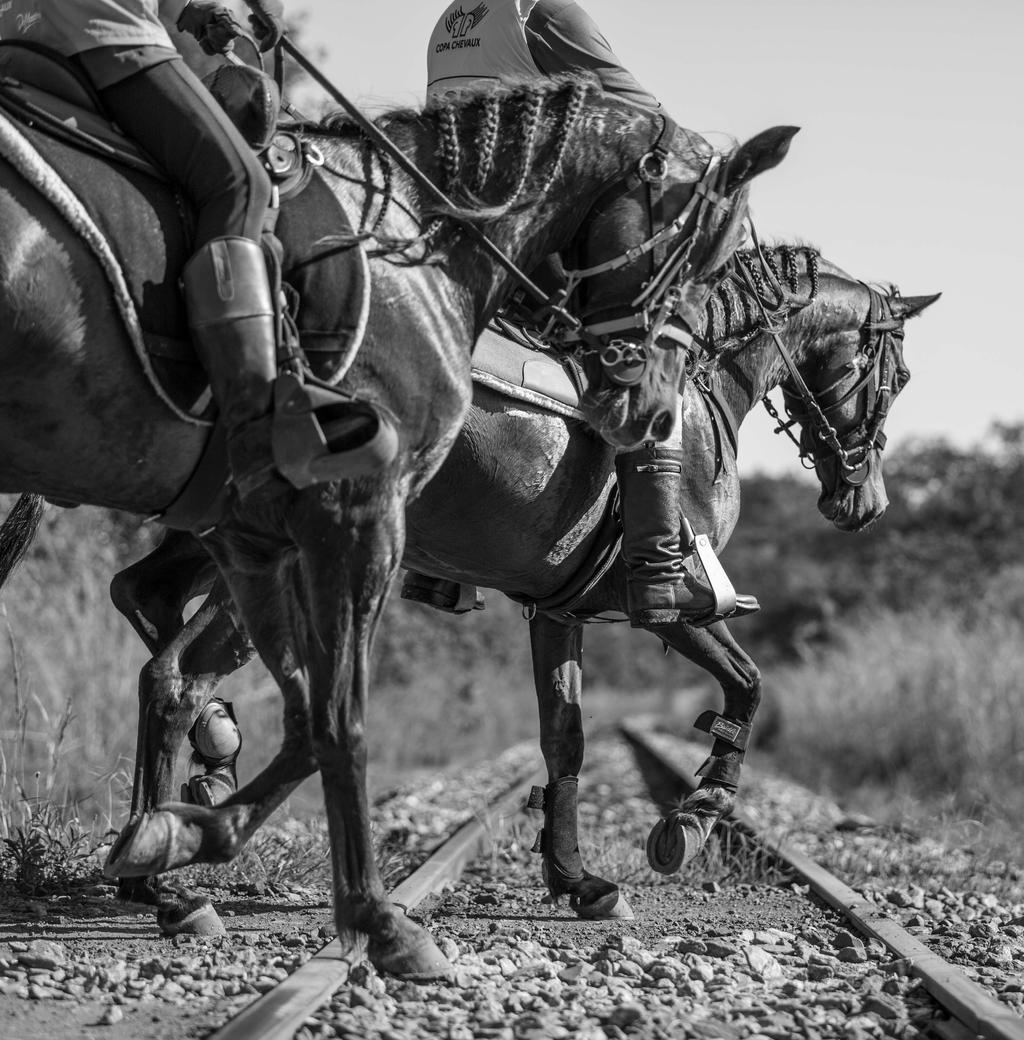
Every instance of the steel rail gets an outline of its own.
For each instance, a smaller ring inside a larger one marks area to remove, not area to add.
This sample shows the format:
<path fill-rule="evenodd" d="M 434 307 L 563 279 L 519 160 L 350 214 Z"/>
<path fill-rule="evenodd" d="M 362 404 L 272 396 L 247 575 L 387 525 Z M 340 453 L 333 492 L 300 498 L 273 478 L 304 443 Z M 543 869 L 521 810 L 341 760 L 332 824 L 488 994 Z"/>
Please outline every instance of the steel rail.
<path fill-rule="evenodd" d="M 276 987 L 254 1001 L 222 1027 L 209 1036 L 207 1040 L 291 1040 L 309 1016 L 329 998 L 347 979 L 354 962 L 343 958 L 339 939 L 334 939 Z M 537 780 L 538 769 L 532 768 L 518 773 L 507 789 L 489 804 L 481 814 L 461 826 L 389 894 L 392 901 L 408 912 L 445 885 L 458 879 L 466 867 L 479 853 L 489 839 L 493 819 L 513 817 L 524 811 L 529 785 Z"/>
<path fill-rule="evenodd" d="M 764 837 L 753 818 L 737 808 L 727 816 L 729 820 L 767 849 L 776 859 L 799 875 L 817 895 L 842 914 L 862 932 L 880 941 L 896 956 L 907 963 L 908 970 L 919 979 L 932 996 L 974 1036 L 994 1040 L 1024 1040 L 1024 1019 L 992 997 L 984 989 L 905 930 L 894 920 L 879 912 L 875 906 L 810 858 L 784 842 Z M 634 750 L 652 760 L 659 770 L 672 777 L 681 789 L 691 794 L 697 785 L 648 740 L 648 735 L 627 722 L 619 728 Z"/>

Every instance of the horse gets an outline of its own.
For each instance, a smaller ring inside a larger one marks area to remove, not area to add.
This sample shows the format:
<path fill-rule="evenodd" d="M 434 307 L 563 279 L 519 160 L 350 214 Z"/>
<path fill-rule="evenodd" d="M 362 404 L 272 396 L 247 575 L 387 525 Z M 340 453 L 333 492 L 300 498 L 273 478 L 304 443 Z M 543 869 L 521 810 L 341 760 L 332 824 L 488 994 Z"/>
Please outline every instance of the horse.
<path fill-rule="evenodd" d="M 617 884 L 587 872 L 578 846 L 576 815 L 577 785 L 585 747 L 581 713 L 583 632 L 588 621 L 616 616 L 625 606 L 625 569 L 608 539 L 606 518 L 613 485 L 613 453 L 580 422 L 477 385 L 466 423 L 443 467 L 407 511 L 404 565 L 448 579 L 499 589 L 527 605 L 540 721 L 540 741 L 549 781 L 537 805 L 545 811 L 539 848 L 548 895 L 587 919 L 629 913 Z M 910 379 L 902 354 L 903 324 L 938 298 L 885 294 L 852 278 L 807 247 L 777 246 L 765 254 L 767 280 L 754 253 L 738 254 L 730 274 L 710 297 L 698 332 L 712 360 L 681 391 L 686 464 L 680 485 L 680 511 L 708 533 L 716 550 L 726 545 L 738 518 L 737 431 L 745 415 L 780 382 L 792 413 L 802 422 L 800 452 L 816 469 L 821 489 L 818 509 L 841 530 L 857 531 L 875 522 L 886 509 L 882 459 L 884 420 L 891 402 Z M 172 533 L 153 553 L 119 574 L 111 585 L 115 603 L 155 654 L 140 675 L 140 733 L 132 814 L 150 813 L 170 795 L 173 763 L 186 729 L 224 677 L 254 655 L 233 617 L 228 591 L 198 540 Z M 761 697 L 759 671 L 722 621 L 703 629 L 681 622 L 647 628 L 664 644 L 711 673 L 723 688 L 723 712 L 702 714 L 696 726 L 715 738 L 699 790 L 652 829 L 647 858 L 654 870 L 674 872 L 700 852 L 717 821 L 734 807 L 745 749 Z M 205 592 L 209 598 L 186 624 L 181 615 L 186 602 Z M 125 897 L 157 900 L 138 886 L 124 885 Z M 789 362 L 766 327 L 779 330 Z M 605 566 L 592 566 L 603 539 Z"/>
<path fill-rule="evenodd" d="M 510 262 L 529 268 L 551 253 L 570 250 L 592 262 L 637 246 L 639 255 L 613 289 L 596 277 L 577 308 L 633 314 L 643 281 L 665 275 L 657 306 L 660 321 L 638 345 L 642 371 L 625 386 L 601 361 L 601 336 L 583 331 L 590 391 L 584 406 L 596 430 L 620 447 L 663 434 L 672 424 L 673 390 L 685 359 L 679 340 L 694 324 L 719 269 L 738 245 L 749 180 L 782 159 L 793 128 L 765 132 L 720 164 L 705 141 L 668 120 L 599 94 L 588 81 L 573 80 L 472 96 L 432 112 L 392 112 L 378 122 L 397 147 L 458 202 L 441 212 L 423 203 L 414 184 L 343 121 L 303 129 L 301 138 L 320 149 L 330 190 L 373 239 L 369 313 L 360 351 L 349 366 L 346 385 L 390 419 L 398 435 L 394 459 L 377 471 L 338 484 L 240 500 L 232 494 L 217 525 L 201 533 L 247 632 L 284 697 L 285 742 L 275 760 L 253 781 L 216 809 L 173 804 L 128 823 L 111 852 L 109 868 L 119 876 L 151 876 L 191 862 L 229 860 L 302 777 L 320 769 L 329 826 L 337 929 L 347 950 L 365 943 L 370 960 L 380 971 L 415 980 L 446 976 L 451 968 L 429 935 L 388 902 L 372 852 L 366 795 L 364 726 L 369 648 L 403 551 L 405 507 L 426 486 L 454 442 L 471 399 L 470 353 L 478 334 L 514 285 L 510 272 L 461 229 L 475 221 Z M 6 329 L 0 353 L 0 488 L 157 516 L 177 497 L 196 465 L 208 434 L 165 410 L 141 371 L 98 258 L 5 147 L 0 173 L 0 327 Z M 169 191 L 57 142 L 47 146 L 66 178 L 109 185 L 108 198 L 126 224 L 127 254 L 158 267 L 180 228 L 160 224 L 153 199 Z"/>

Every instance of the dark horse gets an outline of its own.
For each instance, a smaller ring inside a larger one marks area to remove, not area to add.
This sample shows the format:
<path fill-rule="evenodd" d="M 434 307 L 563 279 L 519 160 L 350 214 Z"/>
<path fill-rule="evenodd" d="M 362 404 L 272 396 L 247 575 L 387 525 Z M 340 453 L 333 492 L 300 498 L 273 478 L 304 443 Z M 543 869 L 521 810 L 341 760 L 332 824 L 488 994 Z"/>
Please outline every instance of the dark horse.
<path fill-rule="evenodd" d="M 588 619 L 624 611 L 625 571 L 618 557 L 590 588 L 578 579 L 607 530 L 604 520 L 613 484 L 613 452 L 580 423 L 477 386 L 465 426 L 443 467 L 408 510 L 404 564 L 441 577 L 496 588 L 534 606 L 530 626 L 543 751 L 550 781 L 544 796 L 543 870 L 550 893 L 587 918 L 624 912 L 616 884 L 586 872 L 577 844 L 576 797 L 584 745 L 581 710 L 583 626 Z M 727 542 L 739 515 L 739 488 L 735 457 L 737 425 L 765 394 L 781 383 L 795 414 L 804 415 L 803 454 L 813 460 L 821 485 L 820 512 L 842 530 L 859 531 L 881 516 L 887 505 L 882 476 L 881 427 L 890 402 L 910 378 L 902 358 L 903 323 L 937 298 L 887 295 L 854 280 L 807 248 L 782 246 L 767 252 L 767 270 L 779 272 L 773 288 L 751 254 L 743 254 L 708 304 L 701 335 L 714 361 L 684 387 L 682 403 L 685 468 L 680 487 L 680 508 L 719 548 Z M 191 721 L 224 677 L 253 656 L 232 620 L 228 593 L 198 540 L 172 533 L 155 552 L 119 575 L 113 584 L 114 600 L 155 654 L 140 680 L 140 734 L 132 815 L 151 812 L 170 795 L 174 757 Z M 723 687 L 724 711 L 700 722 L 716 738 L 698 792 L 653 831 L 647 854 L 654 869 L 674 871 L 700 851 L 716 821 L 733 806 L 746 744 L 760 699 L 760 674 L 722 622 L 703 629 L 680 622 L 648 629 L 661 641 L 711 673 Z M 800 376 L 792 374 L 764 325 L 776 322 Z M 800 409 L 816 408 L 832 428 L 839 448 L 830 450 L 819 425 Z M 185 624 L 181 615 L 187 600 L 212 588 L 205 605 Z M 801 400 L 796 379 L 803 378 L 814 402 Z"/>
<path fill-rule="evenodd" d="M 415 979 L 448 973 L 450 967 L 428 935 L 388 901 L 373 857 L 366 797 L 364 724 L 370 644 L 404 549 L 406 508 L 438 469 L 455 440 L 471 401 L 470 352 L 482 328 L 513 286 L 510 275 L 459 232 L 459 223 L 424 212 L 413 184 L 397 172 L 375 189 L 367 172 L 380 169 L 365 140 L 349 126 L 311 131 L 332 172 L 331 188 L 358 219 L 368 213 L 385 254 L 373 260 L 369 323 L 346 385 L 394 416 L 400 442 L 394 462 L 375 475 L 242 506 L 235 499 L 202 544 L 217 563 L 245 629 L 283 692 L 285 739 L 281 752 L 257 778 L 216 809 L 174 804 L 131 822 L 112 852 L 111 867 L 120 876 L 150 876 L 190 862 L 228 860 L 303 777 L 320 769 L 330 835 L 337 927 L 345 945 L 367 936 L 369 957 L 379 970 Z M 198 461 L 205 432 L 179 421 L 157 401 L 138 364 L 95 255 L 38 189 L 30 186 L 8 140 L 0 173 L 0 367 L 0 488 L 152 515 L 174 500 Z M 517 264 L 530 268 L 552 252 L 571 249 L 591 263 L 622 253 L 652 236 L 647 184 L 658 174 L 658 212 L 681 216 L 713 157 L 708 143 L 655 115 L 599 94 L 585 81 L 492 93 L 429 113 L 399 112 L 381 120 L 399 148 L 467 204 L 457 217 L 487 221 L 489 235 Z M 731 157 L 719 185 L 660 241 L 659 252 L 670 257 L 675 322 L 692 328 L 719 269 L 736 247 L 748 179 L 780 160 L 793 130 L 758 137 Z M 622 446 L 667 432 L 684 354 L 669 336 L 649 343 L 643 380 L 628 388 L 609 384 L 590 354 L 588 416 L 601 435 Z M 58 144 L 48 147 L 68 179 L 110 183 L 113 202 L 127 218 L 128 252 L 159 263 L 164 239 L 179 231 L 155 222 L 151 199 L 164 187 L 122 175 L 96 158 Z M 646 252 L 611 289 L 595 279 L 587 306 L 626 313 L 652 273 Z M 422 239 L 428 225 L 430 263 L 411 263 L 402 243 Z M 628 183 L 607 206 L 594 206 L 611 188 Z"/>

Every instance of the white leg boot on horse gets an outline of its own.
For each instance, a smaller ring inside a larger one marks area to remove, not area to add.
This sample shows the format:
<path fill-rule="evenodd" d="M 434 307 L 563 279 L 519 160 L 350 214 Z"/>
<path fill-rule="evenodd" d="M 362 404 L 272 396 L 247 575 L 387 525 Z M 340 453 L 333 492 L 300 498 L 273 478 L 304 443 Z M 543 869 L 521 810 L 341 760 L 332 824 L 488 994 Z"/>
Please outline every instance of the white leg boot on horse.
<path fill-rule="evenodd" d="M 667 624 L 682 620 L 694 625 L 705 625 L 721 619 L 753 613 L 760 608 L 753 596 L 737 596 L 705 535 L 694 536 L 689 524 L 679 511 L 683 451 L 652 444 L 616 455 L 616 470 L 620 492 L 623 533 L 622 556 L 627 568 L 627 607 L 633 627 Z"/>
<path fill-rule="evenodd" d="M 236 792 L 238 786 L 235 766 L 241 747 L 242 739 L 231 703 L 215 697 L 206 704 L 188 732 L 188 737 L 193 749 L 190 765 L 190 778 L 181 788 L 181 802 L 210 807 L 221 803 Z"/>

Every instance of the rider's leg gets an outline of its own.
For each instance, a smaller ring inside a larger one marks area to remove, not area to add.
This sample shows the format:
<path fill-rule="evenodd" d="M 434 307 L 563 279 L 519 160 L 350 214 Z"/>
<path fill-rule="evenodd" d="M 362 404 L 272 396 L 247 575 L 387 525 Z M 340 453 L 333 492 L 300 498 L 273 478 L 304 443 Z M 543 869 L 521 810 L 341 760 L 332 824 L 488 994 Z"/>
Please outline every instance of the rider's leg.
<path fill-rule="evenodd" d="M 718 603 L 692 547 L 684 543 L 681 501 L 681 477 L 685 454 L 681 448 L 683 428 L 680 399 L 674 432 L 668 441 L 616 454 L 616 464 L 623 529 L 622 556 L 627 568 L 627 606 L 633 626 L 664 624 L 682 620 L 705 623 L 714 619 Z M 736 613 L 749 613 L 757 604 L 749 597 L 742 597 Z"/>
<path fill-rule="evenodd" d="M 261 247 L 272 190 L 267 175 L 237 130 L 185 63 L 176 58 L 161 61 L 101 89 L 101 97 L 111 116 L 178 182 L 197 209 L 196 253 L 185 269 L 183 280 L 187 308 L 195 342 L 225 423 L 233 478 L 243 496 L 269 479 L 272 469 L 269 416 L 277 367 L 277 329 L 274 294 Z M 344 475 L 345 467 L 339 464 L 339 472 L 318 470 L 324 481 Z"/>
<path fill-rule="evenodd" d="M 618 453 L 616 463 L 623 528 L 622 556 L 627 568 L 627 602 L 631 621 L 639 625 L 670 623 L 684 617 L 698 618 L 714 612 L 714 594 L 693 574 L 692 553 L 683 551 L 681 531 L 680 486 L 684 452 L 654 444 L 636 450 Z"/>

